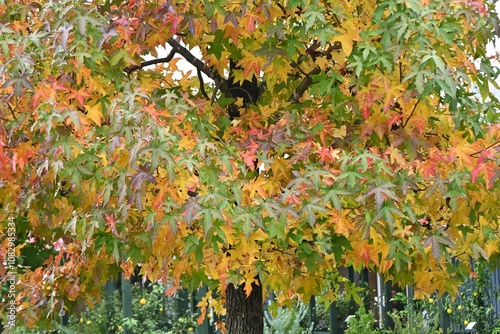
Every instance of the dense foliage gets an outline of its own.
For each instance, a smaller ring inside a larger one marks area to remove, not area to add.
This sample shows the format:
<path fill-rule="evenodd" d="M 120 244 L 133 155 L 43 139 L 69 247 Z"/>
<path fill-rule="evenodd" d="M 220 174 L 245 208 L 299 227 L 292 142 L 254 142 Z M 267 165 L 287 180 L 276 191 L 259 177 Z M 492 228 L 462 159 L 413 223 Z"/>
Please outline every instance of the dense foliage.
<path fill-rule="evenodd" d="M 496 25 L 494 7 L 489 1 L 368 0 L 200 1 L 42 1 L 0 0 L 0 220 L 3 230 L 15 221 L 17 238 L 15 243 L 16 267 L 0 260 L 0 278 L 9 270 L 17 273 L 17 321 L 42 327 L 61 312 L 73 312 L 96 299 L 106 280 L 120 272 L 128 277 L 141 262 L 141 273 L 151 281 L 168 280 L 171 284 L 195 289 L 203 283 L 214 291 L 198 304 L 224 314 L 224 295 L 227 284 L 244 284 L 247 295 L 256 281 L 276 292 L 278 301 L 285 303 L 297 295 L 307 300 L 314 294 L 329 302 L 335 298 L 342 280 L 336 269 L 341 266 L 365 267 L 399 283 L 414 285 L 417 298 L 437 291 L 454 293 L 464 277 L 475 276 L 470 260 L 489 261 L 499 254 L 500 125 L 497 99 L 489 93 L 499 73 L 493 64 L 499 56 L 486 54 L 486 44 L 493 41 Z M 13 238 L 1 238 L 0 258 L 13 254 Z M 158 56 L 158 47 L 165 47 L 168 57 Z M 155 59 L 144 64 L 146 54 Z M 191 70 L 180 64 L 187 59 Z"/>

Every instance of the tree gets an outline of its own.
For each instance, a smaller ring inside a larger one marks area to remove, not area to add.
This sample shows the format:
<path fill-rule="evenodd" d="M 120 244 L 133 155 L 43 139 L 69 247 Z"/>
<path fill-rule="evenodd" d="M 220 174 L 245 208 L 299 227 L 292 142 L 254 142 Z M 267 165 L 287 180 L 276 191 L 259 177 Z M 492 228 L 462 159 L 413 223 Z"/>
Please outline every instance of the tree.
<path fill-rule="evenodd" d="M 129 277 L 140 263 L 142 276 L 152 281 L 170 281 L 172 294 L 180 286 L 195 289 L 206 283 L 210 291 L 199 304 L 203 318 L 208 307 L 227 318 L 227 333 L 261 333 L 262 295 L 272 290 L 283 304 L 298 296 L 306 301 L 314 295 L 326 303 L 334 300 L 343 278 L 337 273 L 340 266 L 371 269 L 398 283 L 414 285 L 417 298 L 435 291 L 454 293 L 463 278 L 476 275 L 470 261 L 492 261 L 499 252 L 499 146 L 498 99 L 489 93 L 499 73 L 493 64 L 498 55 L 487 55 L 485 45 L 493 40 L 496 26 L 493 4 L 486 1 L 385 0 L 381 1 L 167 1 L 10 1 L 0 3 L 1 86 L 0 119 L 0 217 L 4 228 L 10 220 L 16 222 L 18 263 L 28 264 L 17 268 L 17 321 L 42 327 L 61 312 L 75 312 L 98 297 L 106 280 L 120 272 Z M 29 249 L 44 253 L 45 262 L 30 266 Z M 1 257 L 9 253 L 9 238 L 2 238 Z M 236 314 L 231 306 L 247 303 L 247 312 Z M 194 67 L 182 73 L 181 58 Z M 168 57 L 158 56 L 158 47 L 166 46 Z M 0 263 L 2 275 L 9 269 Z"/>

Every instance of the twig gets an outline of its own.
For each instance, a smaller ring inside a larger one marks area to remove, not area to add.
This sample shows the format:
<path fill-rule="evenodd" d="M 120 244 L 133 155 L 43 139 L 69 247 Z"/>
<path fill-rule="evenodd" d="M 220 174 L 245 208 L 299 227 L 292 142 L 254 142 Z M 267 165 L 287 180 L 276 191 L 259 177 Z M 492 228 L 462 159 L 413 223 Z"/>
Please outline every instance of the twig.
<path fill-rule="evenodd" d="M 303 71 L 300 67 L 299 64 L 298 64 L 294 61 L 291 62 L 291 63 L 293 67 L 294 67 L 301 73 L 305 76 L 309 75 Z"/>
<path fill-rule="evenodd" d="M 497 141 L 478 151 L 470 154 L 471 157 L 473 157 L 489 149 L 498 145 L 500 145 L 500 140 Z"/>
<path fill-rule="evenodd" d="M 124 69 L 124 73 L 125 72 L 129 75 L 135 71 L 143 68 L 150 65 L 153 65 L 161 63 L 166 63 L 170 62 L 173 58 L 176 52 L 172 50 L 167 57 L 155 59 L 147 61 L 141 62 L 141 64 L 139 65 L 132 65 Z"/>
<path fill-rule="evenodd" d="M 17 105 L 14 109 L 10 104 L 11 103 L 6 102 L 8 103 L 6 103 L 14 119 L 16 119 L 15 110 L 16 108 L 17 110 Z"/>
<path fill-rule="evenodd" d="M 403 123 L 403 128 L 405 128 L 408 122 L 413 115 L 416 109 L 416 108 L 421 100 L 421 98 L 419 98 L 415 104 L 411 113 L 408 117 L 404 124 Z"/>

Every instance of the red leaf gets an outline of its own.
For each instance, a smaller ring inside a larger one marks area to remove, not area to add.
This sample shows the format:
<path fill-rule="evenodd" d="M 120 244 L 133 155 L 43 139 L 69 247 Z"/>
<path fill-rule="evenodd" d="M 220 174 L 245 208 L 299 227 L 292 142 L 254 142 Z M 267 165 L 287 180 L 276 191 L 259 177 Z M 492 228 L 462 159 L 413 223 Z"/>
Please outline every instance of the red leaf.
<path fill-rule="evenodd" d="M 320 160 L 322 163 L 328 160 L 334 163 L 335 159 L 332 155 L 330 150 L 331 150 L 330 148 L 326 147 L 321 147 L 319 151 L 320 156 Z"/>
<path fill-rule="evenodd" d="M 105 225 L 109 226 L 107 232 L 111 231 L 113 235 L 114 236 L 118 238 L 120 237 L 117 231 L 116 226 L 116 222 L 114 218 L 113 214 L 109 214 L 111 215 L 105 215 L 106 221 Z"/>
<path fill-rule="evenodd" d="M 495 170 L 496 166 L 490 162 L 485 162 L 485 157 L 489 157 L 490 153 L 488 150 L 484 150 L 478 158 L 476 167 L 471 171 L 471 179 L 472 183 L 476 182 L 478 176 L 483 175 L 485 179 L 486 183 L 487 189 L 491 188 L 493 185 L 496 173 Z"/>

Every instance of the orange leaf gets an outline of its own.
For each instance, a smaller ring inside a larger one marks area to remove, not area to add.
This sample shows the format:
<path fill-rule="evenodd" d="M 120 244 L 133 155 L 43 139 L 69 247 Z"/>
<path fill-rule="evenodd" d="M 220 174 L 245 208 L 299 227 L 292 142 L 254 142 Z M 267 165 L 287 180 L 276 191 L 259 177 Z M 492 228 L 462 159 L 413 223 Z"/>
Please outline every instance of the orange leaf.
<path fill-rule="evenodd" d="M 243 78 L 244 80 L 248 80 L 252 78 L 252 75 L 258 77 L 260 76 L 262 61 L 260 58 L 255 58 L 252 54 L 248 53 L 247 53 L 245 57 L 241 60 L 238 62 L 237 66 L 243 68 L 244 72 L 243 71 L 244 76 Z"/>
<path fill-rule="evenodd" d="M 92 97 L 92 94 L 87 93 L 83 88 L 78 90 L 72 89 L 71 88 L 71 93 L 66 97 L 69 99 L 75 99 L 81 105 L 79 106 L 84 106 L 86 97 L 87 98 Z"/>
<path fill-rule="evenodd" d="M 355 245 L 353 244 L 354 251 L 355 257 L 355 262 L 356 266 L 362 265 L 363 266 L 367 266 L 370 261 L 370 257 L 372 250 L 372 245 L 367 244 L 363 242 L 360 242 Z"/>
<path fill-rule="evenodd" d="M 350 232 L 354 230 L 354 226 L 349 218 L 345 216 L 348 214 L 348 210 L 344 210 L 344 214 L 339 214 L 337 210 L 332 210 L 332 215 L 329 220 L 333 224 L 335 233 L 340 234 L 345 234 Z"/>
<path fill-rule="evenodd" d="M 491 188 L 493 185 L 492 179 L 493 180 L 497 172 L 495 171 L 496 165 L 489 161 L 485 162 L 484 159 L 487 155 L 488 151 L 484 151 L 480 156 L 477 161 L 477 165 L 471 172 L 471 180 L 473 183 L 476 182 L 477 177 L 482 174 L 485 178 L 487 189 Z"/>
<path fill-rule="evenodd" d="M 35 152 L 29 141 L 18 146 L 13 156 L 12 161 L 13 166 L 12 167 L 14 172 L 16 172 L 16 165 L 23 171 L 25 166 L 29 163 L 29 159 L 35 155 Z"/>
<path fill-rule="evenodd" d="M 264 187 L 268 181 L 268 180 L 259 176 L 256 180 L 251 181 L 247 184 L 244 185 L 242 189 L 248 192 L 250 198 L 254 198 L 256 193 L 257 193 L 263 198 L 267 197 L 267 192 L 263 189 L 263 185 Z"/>

